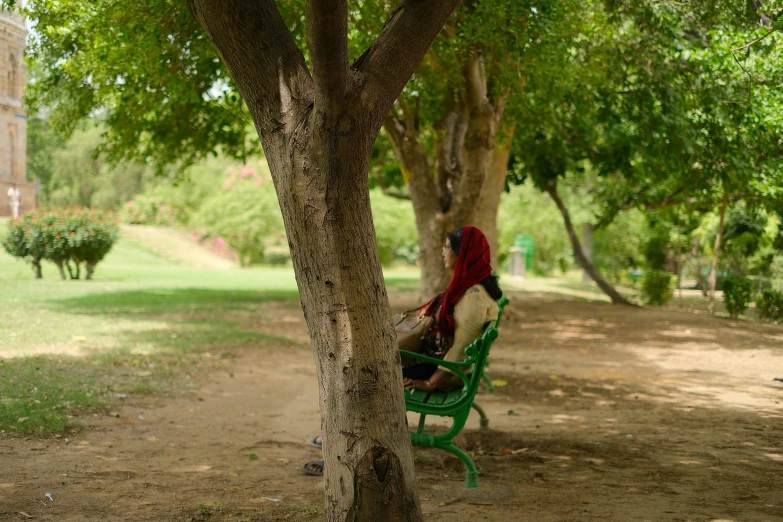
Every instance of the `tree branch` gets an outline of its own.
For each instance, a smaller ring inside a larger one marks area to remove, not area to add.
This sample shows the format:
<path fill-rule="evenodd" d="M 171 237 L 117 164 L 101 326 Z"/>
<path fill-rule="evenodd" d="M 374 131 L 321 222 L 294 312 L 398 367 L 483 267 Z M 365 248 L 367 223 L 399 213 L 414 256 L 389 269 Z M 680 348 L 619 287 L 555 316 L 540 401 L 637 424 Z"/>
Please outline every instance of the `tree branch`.
<path fill-rule="evenodd" d="M 384 182 L 382 174 L 376 169 L 372 169 L 374 178 L 378 186 L 380 187 L 383 194 L 393 198 L 404 200 L 411 200 L 411 197 L 405 193 L 393 191 L 388 188 Z"/>
<path fill-rule="evenodd" d="M 348 14 L 347 0 L 307 0 L 306 15 L 307 43 L 316 91 L 316 104 L 323 109 L 339 107 L 347 88 L 349 70 L 348 65 L 348 45 L 347 41 L 348 21 Z"/>
<path fill-rule="evenodd" d="M 481 108 L 484 104 L 488 102 L 487 93 L 487 83 L 483 69 L 483 59 L 479 51 L 473 51 L 468 59 L 465 69 L 466 91 L 466 101 L 471 110 Z"/>
<path fill-rule="evenodd" d="M 385 119 L 383 124 L 383 128 L 386 132 L 395 149 L 399 150 L 402 146 L 402 141 L 405 136 L 405 127 L 396 116 L 390 113 Z"/>
<path fill-rule="evenodd" d="M 313 97 L 312 81 L 303 56 L 297 47 L 289 30 L 272 0 L 188 0 L 188 6 L 194 17 L 204 29 L 217 49 L 235 81 L 260 133 L 269 135 L 276 132 L 292 133 L 296 121 L 312 103 Z"/>
<path fill-rule="evenodd" d="M 378 118 L 383 118 L 417 67 L 429 47 L 460 0 L 403 0 L 392 13 L 377 38 L 352 66 L 354 70 L 366 76 L 365 90 L 371 93 L 371 97 L 375 99 L 374 108 Z"/>
<path fill-rule="evenodd" d="M 461 107 L 457 106 L 450 111 L 445 118 L 438 123 L 435 127 L 441 135 L 435 144 L 435 167 L 441 212 L 446 213 L 451 209 L 454 195 L 465 168 L 463 155 L 464 143 L 468 128 L 468 120 L 461 111 Z"/>
<path fill-rule="evenodd" d="M 406 131 L 406 134 L 415 133 L 417 129 L 416 124 L 416 118 L 405 100 L 403 96 L 399 96 L 396 100 L 401 109 L 403 113 Z"/>

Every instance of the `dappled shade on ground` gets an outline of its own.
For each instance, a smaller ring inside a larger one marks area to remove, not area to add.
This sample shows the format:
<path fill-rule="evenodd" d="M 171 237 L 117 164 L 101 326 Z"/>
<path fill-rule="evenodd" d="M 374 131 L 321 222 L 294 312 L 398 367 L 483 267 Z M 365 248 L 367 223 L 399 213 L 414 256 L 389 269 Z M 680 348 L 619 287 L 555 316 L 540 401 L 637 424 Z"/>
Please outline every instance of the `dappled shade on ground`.
<path fill-rule="evenodd" d="M 459 443 L 471 452 L 484 475 L 479 490 L 462 489 L 463 469 L 457 459 L 436 450 L 416 449 L 415 458 L 424 511 L 429 521 L 508 520 L 512 513 L 533 521 L 646 520 L 657 521 L 780 520 L 783 509 L 779 494 L 783 449 L 778 435 L 783 424 L 783 387 L 772 381 L 783 366 L 783 328 L 672 311 L 614 307 L 600 303 L 578 302 L 547 294 L 515 294 L 491 357 L 490 376 L 509 382 L 492 394 L 480 394 L 478 400 L 489 413 L 491 432 L 478 430 L 478 420 L 472 417 Z M 315 520 L 323 497 L 320 480 L 295 474 L 294 465 L 319 456 L 305 441 L 319 429 L 317 384 L 304 321 L 296 300 L 256 303 L 254 293 L 204 294 L 185 289 L 174 296 L 172 313 L 187 316 L 189 297 L 204 298 L 200 314 L 223 310 L 217 324 L 234 324 L 236 330 L 287 336 L 293 343 L 250 341 L 229 348 L 232 355 L 197 376 L 187 394 L 167 399 L 131 395 L 118 408 L 119 417 L 85 415 L 86 432 L 63 439 L 4 439 L 0 460 L 10 472 L 0 487 L 0 515 L 24 511 L 43 520 L 101 520 L 134 521 L 187 520 L 206 508 L 212 520 Z M 114 304 L 130 321 L 160 316 L 155 299 L 148 306 L 127 295 Z M 417 301 L 414 292 L 391 294 L 394 308 L 406 308 Z M 39 491 L 51 491 L 57 500 L 45 507 L 38 502 Z M 75 313 L 99 313 L 75 300 L 71 305 Z M 214 359 L 216 350 L 198 355 L 200 361 Z M 436 419 L 430 429 L 443 429 Z"/>

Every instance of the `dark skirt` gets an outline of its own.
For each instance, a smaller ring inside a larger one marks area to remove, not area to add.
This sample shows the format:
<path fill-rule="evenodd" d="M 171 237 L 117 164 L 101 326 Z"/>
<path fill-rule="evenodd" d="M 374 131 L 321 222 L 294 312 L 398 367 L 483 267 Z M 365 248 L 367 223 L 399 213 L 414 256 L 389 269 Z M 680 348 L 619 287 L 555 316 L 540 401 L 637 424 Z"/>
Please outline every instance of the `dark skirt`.
<path fill-rule="evenodd" d="M 433 375 L 438 368 L 437 365 L 430 363 L 418 363 L 403 369 L 403 377 L 418 380 L 427 380 Z"/>

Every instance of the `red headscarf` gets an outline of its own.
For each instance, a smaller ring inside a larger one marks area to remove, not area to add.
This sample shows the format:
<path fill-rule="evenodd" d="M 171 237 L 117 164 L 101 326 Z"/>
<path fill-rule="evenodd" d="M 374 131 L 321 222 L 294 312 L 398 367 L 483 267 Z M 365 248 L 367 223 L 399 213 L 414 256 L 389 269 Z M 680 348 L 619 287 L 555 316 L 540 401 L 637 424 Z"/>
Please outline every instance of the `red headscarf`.
<path fill-rule="evenodd" d="M 477 228 L 466 225 L 463 229 L 458 258 L 453 277 L 446 291 L 441 293 L 427 304 L 425 314 L 431 316 L 440 307 L 437 322 L 437 332 L 444 338 L 452 338 L 455 328 L 453 315 L 454 307 L 468 289 L 492 275 L 490 248 L 485 235 Z"/>

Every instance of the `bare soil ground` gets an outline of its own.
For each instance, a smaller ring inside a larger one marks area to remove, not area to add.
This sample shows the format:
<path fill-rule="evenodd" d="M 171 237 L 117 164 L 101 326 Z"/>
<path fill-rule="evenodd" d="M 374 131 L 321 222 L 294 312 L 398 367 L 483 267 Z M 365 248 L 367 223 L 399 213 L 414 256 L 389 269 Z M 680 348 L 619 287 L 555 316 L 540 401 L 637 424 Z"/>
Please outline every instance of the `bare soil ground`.
<path fill-rule="evenodd" d="M 771 379 L 783 376 L 783 327 L 728 320 L 678 311 L 619 307 L 536 294 L 518 294 L 508 308 L 501 335 L 492 352 L 490 375 L 509 384 L 479 397 L 492 422 L 490 430 L 478 430 L 478 418 L 472 418 L 461 442 L 472 454 L 483 473 L 480 489 L 462 489 L 463 469 L 457 460 L 436 450 L 415 449 L 416 471 L 427 521 L 783 521 L 783 385 Z M 287 335 L 300 342 L 295 346 L 261 346 L 236 353 L 203 378 L 197 392 L 173 398 L 128 399 L 118 416 L 86 417 L 86 430 L 65 438 L 0 439 L 0 520 L 33 520 L 56 521 L 311 521 L 321 517 L 322 479 L 297 474 L 295 466 L 320 455 L 305 442 L 319 427 L 316 379 L 304 321 L 294 304 L 265 307 L 263 316 L 238 318 L 265 332 Z M 392 304 L 400 309 L 413 303 L 411 295 L 395 295 Z"/>

